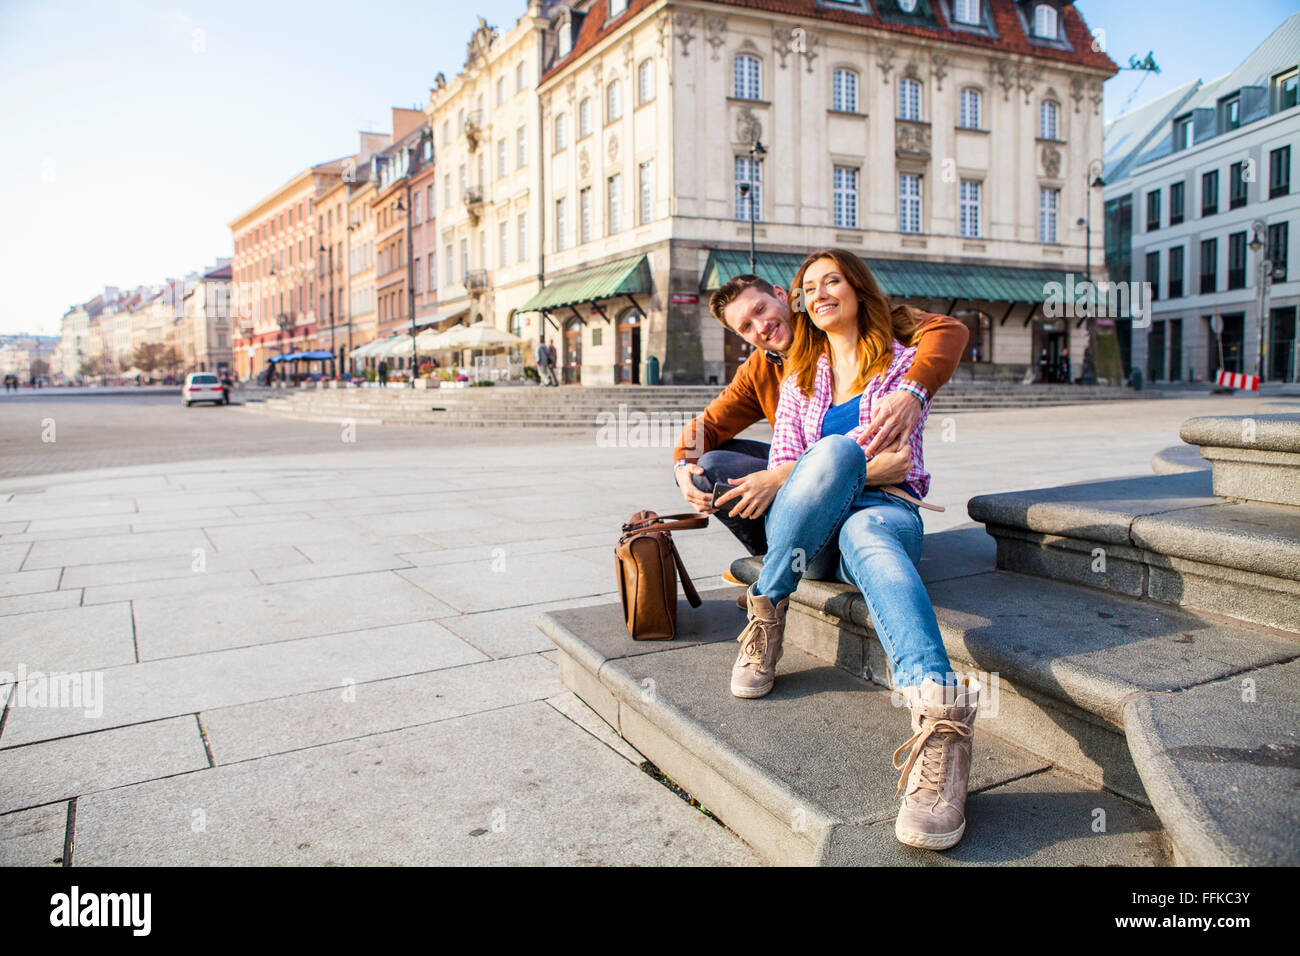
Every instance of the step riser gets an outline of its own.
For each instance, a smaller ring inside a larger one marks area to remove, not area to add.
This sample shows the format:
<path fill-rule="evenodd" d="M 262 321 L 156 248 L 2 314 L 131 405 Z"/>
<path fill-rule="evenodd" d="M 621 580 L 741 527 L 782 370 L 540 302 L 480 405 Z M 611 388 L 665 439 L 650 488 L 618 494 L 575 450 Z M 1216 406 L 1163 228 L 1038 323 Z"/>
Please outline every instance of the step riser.
<path fill-rule="evenodd" d="M 999 674 L 995 686 L 986 689 L 983 700 L 997 710 L 982 711 L 976 723 L 977 733 L 990 733 L 1085 779 L 1145 805 L 1150 804 L 1130 754 L 1123 730 L 1064 701 L 1051 699 L 1029 688 L 1019 688 Z M 787 615 L 786 640 L 803 651 L 884 687 L 892 687 L 892 670 L 885 651 L 871 630 L 792 602 Z M 982 681 L 987 679 L 980 666 L 964 657 L 959 646 L 945 633 L 945 644 L 955 671 L 979 673 Z"/>

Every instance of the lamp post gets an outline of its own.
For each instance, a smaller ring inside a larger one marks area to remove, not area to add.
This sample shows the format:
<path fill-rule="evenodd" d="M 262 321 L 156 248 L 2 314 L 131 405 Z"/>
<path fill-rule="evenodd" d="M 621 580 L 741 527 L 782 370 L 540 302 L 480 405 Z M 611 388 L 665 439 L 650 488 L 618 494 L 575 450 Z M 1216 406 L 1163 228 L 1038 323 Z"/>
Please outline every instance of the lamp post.
<path fill-rule="evenodd" d="M 1267 224 L 1262 220 L 1256 219 L 1251 226 L 1252 237 L 1249 243 L 1249 250 L 1260 255 L 1257 297 L 1257 302 L 1259 333 L 1259 345 L 1256 357 L 1256 372 L 1261 382 L 1265 379 L 1266 337 L 1266 316 L 1269 291 L 1272 281 L 1272 264 L 1269 254 L 1267 238 Z"/>
<path fill-rule="evenodd" d="M 406 186 L 406 203 L 399 197 L 395 208 L 405 213 L 405 222 L 407 281 L 407 295 L 411 327 L 412 349 L 412 359 L 410 379 L 410 388 L 415 389 L 415 379 L 418 372 L 418 354 L 416 344 L 415 302 L 412 247 L 412 218 L 408 211 L 411 205 L 410 193 L 411 188 L 409 177 Z"/>
<path fill-rule="evenodd" d="M 1088 166 L 1085 179 L 1085 216 L 1076 223 L 1085 227 L 1085 278 L 1088 283 L 1091 305 L 1084 320 L 1088 323 L 1088 340 L 1090 346 L 1095 346 L 1093 333 L 1095 326 L 1097 307 L 1096 287 L 1092 284 L 1091 263 L 1091 220 L 1092 190 L 1104 187 L 1105 183 L 1101 175 L 1104 165 L 1102 159 L 1093 159 Z M 1088 364 L 1081 361 L 1080 370 L 1082 384 L 1091 384 L 1093 377 Z M 1095 362 L 1095 348 L 1090 351 Z"/>
<path fill-rule="evenodd" d="M 756 200 L 750 196 L 756 193 L 755 182 L 756 163 L 759 157 L 765 156 L 766 150 L 760 140 L 755 139 L 749 150 L 750 162 L 749 171 L 750 181 L 739 184 L 739 189 L 743 200 L 747 198 L 750 224 L 749 274 L 756 274 L 755 230 L 756 212 Z"/>
<path fill-rule="evenodd" d="M 335 365 L 337 358 L 337 353 L 335 337 L 334 286 L 333 242 L 328 250 L 329 288 L 329 315 L 331 335 L 332 371 L 332 378 L 337 376 L 337 369 Z M 318 249 L 318 253 L 327 253 L 326 249 L 322 244 Z"/>

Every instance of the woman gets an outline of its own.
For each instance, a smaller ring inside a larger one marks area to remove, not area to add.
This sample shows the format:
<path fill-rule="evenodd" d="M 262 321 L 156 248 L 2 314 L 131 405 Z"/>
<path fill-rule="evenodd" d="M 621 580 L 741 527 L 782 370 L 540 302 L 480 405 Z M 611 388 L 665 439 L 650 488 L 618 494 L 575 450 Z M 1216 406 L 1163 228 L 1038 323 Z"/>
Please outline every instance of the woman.
<path fill-rule="evenodd" d="M 894 684 L 911 708 L 913 737 L 893 754 L 904 799 L 894 828 L 901 843 L 942 850 L 958 843 L 965 830 L 964 808 L 979 684 L 953 675 L 932 607 L 917 570 L 924 539 L 920 507 L 931 480 L 923 465 L 922 436 L 928 405 L 901 447 L 868 459 L 857 439 L 865 432 L 874 405 L 900 385 L 917 351 L 911 344 L 917 318 L 908 306 L 890 307 L 865 264 L 851 252 L 829 249 L 810 254 L 796 274 L 791 296 L 795 340 L 788 354 L 768 467 L 784 479 L 770 501 L 755 501 L 743 518 L 766 512 L 768 550 L 760 577 L 747 594 L 749 618 L 732 674 L 731 692 L 740 698 L 762 697 L 773 688 L 789 597 L 801 577 L 836 578 L 858 588 L 867 604 L 875 630 L 892 664 Z M 898 758 L 909 746 L 912 751 L 903 765 Z"/>

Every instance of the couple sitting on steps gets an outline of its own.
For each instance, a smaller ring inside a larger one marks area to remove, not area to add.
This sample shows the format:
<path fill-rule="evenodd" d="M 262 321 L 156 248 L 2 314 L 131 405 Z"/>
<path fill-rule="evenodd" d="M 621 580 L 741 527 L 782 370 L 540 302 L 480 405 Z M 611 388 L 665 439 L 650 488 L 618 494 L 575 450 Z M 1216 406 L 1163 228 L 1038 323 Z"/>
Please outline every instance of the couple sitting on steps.
<path fill-rule="evenodd" d="M 901 843 L 945 850 L 963 837 L 973 727 L 980 689 L 973 679 L 953 675 L 932 606 L 918 572 L 923 540 L 921 509 L 931 481 L 923 461 L 922 434 L 932 394 L 951 378 L 969 337 L 966 328 L 954 319 L 889 304 L 864 261 L 851 252 L 830 248 L 807 256 L 787 291 L 754 275 L 737 275 L 714 293 L 709 304 L 714 317 L 755 349 L 722 394 L 685 428 L 674 452 L 676 479 L 687 501 L 699 512 L 715 513 L 753 555 L 765 554 L 761 576 L 742 599 L 749 614 L 731 676 L 731 693 L 742 698 L 761 698 L 774 688 L 789 598 L 801 577 L 842 581 L 859 589 L 892 667 L 894 685 L 909 705 L 913 735 L 893 755 L 903 799 L 894 830 Z M 772 445 L 733 437 L 765 417 L 774 428 Z M 714 485 L 722 480 L 736 486 L 718 497 L 716 510 L 710 506 Z"/>

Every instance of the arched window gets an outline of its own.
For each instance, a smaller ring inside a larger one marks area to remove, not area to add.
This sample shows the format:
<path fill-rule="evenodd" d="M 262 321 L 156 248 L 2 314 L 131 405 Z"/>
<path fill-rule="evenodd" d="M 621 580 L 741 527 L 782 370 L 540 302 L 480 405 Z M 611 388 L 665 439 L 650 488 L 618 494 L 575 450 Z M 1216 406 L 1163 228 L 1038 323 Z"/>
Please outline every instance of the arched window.
<path fill-rule="evenodd" d="M 918 81 L 908 78 L 901 78 L 898 84 L 898 118 L 904 120 L 917 121 L 921 120 L 921 86 Z"/>
<path fill-rule="evenodd" d="M 1059 105 L 1052 101 L 1046 100 L 1041 103 L 1040 114 L 1040 138 L 1047 140 L 1059 140 Z"/>
<path fill-rule="evenodd" d="M 758 57 L 746 54 L 737 54 L 733 59 L 733 94 L 735 98 L 755 100 L 761 99 L 761 62 Z"/>
<path fill-rule="evenodd" d="M 645 104 L 655 98 L 655 78 L 654 61 L 646 58 L 640 65 L 638 69 L 638 105 Z"/>
<path fill-rule="evenodd" d="M 833 70 L 832 109 L 836 111 L 854 113 L 858 112 L 858 75 L 854 70 L 841 68 Z"/>
<path fill-rule="evenodd" d="M 1050 39 L 1057 39 L 1059 26 L 1057 10 L 1049 4 L 1041 3 L 1034 7 L 1033 31 L 1036 37 Z"/>
<path fill-rule="evenodd" d="M 578 136 L 580 139 L 591 134 L 592 130 L 592 100 L 588 97 L 581 100 L 579 107 L 579 127 Z"/>
<path fill-rule="evenodd" d="M 607 123 L 619 120 L 622 116 L 622 106 L 621 83 L 618 79 L 614 79 L 607 87 Z"/>
<path fill-rule="evenodd" d="M 959 124 L 962 128 L 971 129 L 981 129 L 982 97 L 981 91 L 975 88 L 968 87 L 961 90 L 960 95 L 960 115 Z"/>

